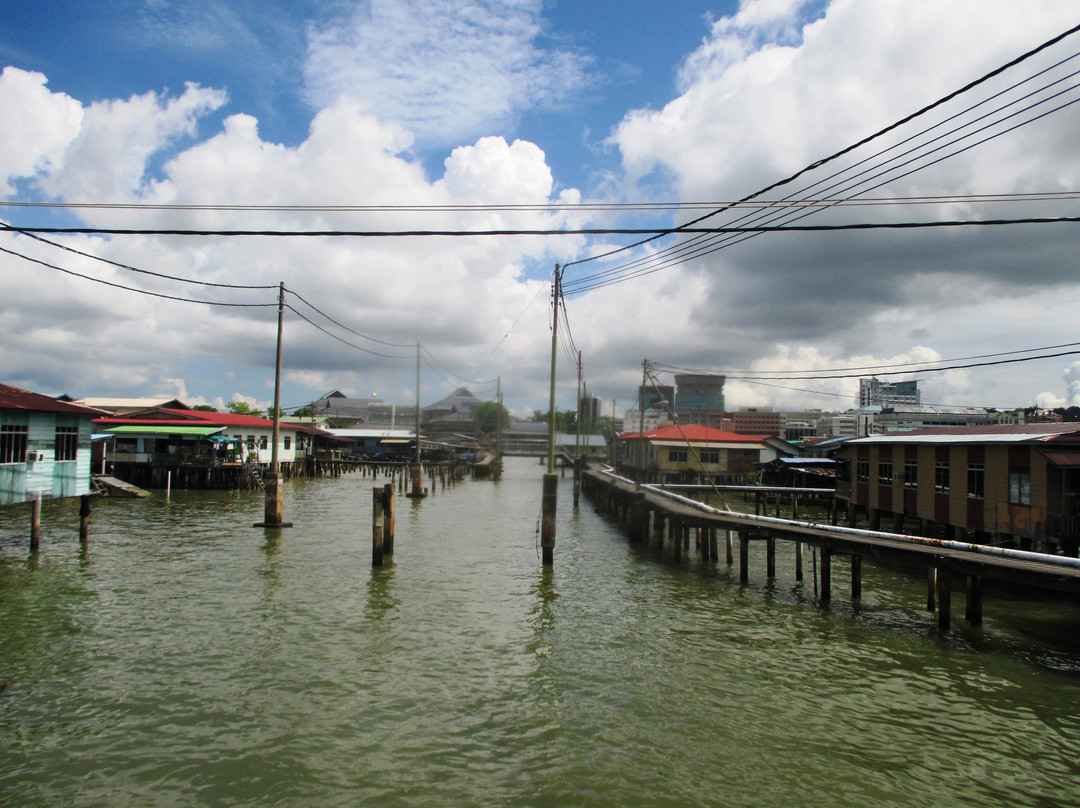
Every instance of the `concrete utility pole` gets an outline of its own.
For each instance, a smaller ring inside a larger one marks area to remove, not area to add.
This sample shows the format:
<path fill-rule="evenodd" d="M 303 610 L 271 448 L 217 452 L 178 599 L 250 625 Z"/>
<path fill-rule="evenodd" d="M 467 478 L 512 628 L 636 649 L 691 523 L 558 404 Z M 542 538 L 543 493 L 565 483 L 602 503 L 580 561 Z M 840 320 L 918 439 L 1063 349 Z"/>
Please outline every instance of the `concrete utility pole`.
<path fill-rule="evenodd" d="M 582 458 L 581 449 L 582 427 L 582 353 L 579 349 L 577 361 L 577 410 L 575 444 L 575 460 L 573 480 L 573 506 L 576 510 L 579 506 L 581 468 Z"/>
<path fill-rule="evenodd" d="M 415 459 L 412 471 L 412 491 L 407 494 L 408 497 L 418 499 L 427 496 L 423 486 L 421 440 L 420 370 L 421 354 L 421 344 L 417 342 L 416 367 L 416 417 L 415 422 L 416 436 Z"/>
<path fill-rule="evenodd" d="M 640 490 L 643 474 L 644 476 L 645 452 L 644 429 L 644 407 L 645 389 L 647 384 L 648 370 L 648 361 L 647 358 L 643 360 L 643 379 L 638 403 L 639 407 L 638 466 L 635 477 L 636 483 L 636 489 Z"/>
<path fill-rule="evenodd" d="M 554 275 L 553 292 L 553 309 L 549 411 L 549 439 L 547 472 L 543 478 L 541 533 L 542 563 L 546 565 L 553 565 L 553 552 L 555 544 L 555 521 L 557 506 L 557 496 L 558 478 L 555 469 L 556 415 L 556 377 L 557 333 L 561 279 L 561 267 L 556 263 Z"/>
<path fill-rule="evenodd" d="M 282 354 L 283 317 L 285 286 L 280 281 L 279 289 L 274 403 L 270 473 L 264 480 L 265 498 L 264 522 L 255 524 L 254 527 L 291 527 L 292 523 L 282 522 L 281 486 L 282 482 L 279 466 L 280 413 L 280 398 Z"/>

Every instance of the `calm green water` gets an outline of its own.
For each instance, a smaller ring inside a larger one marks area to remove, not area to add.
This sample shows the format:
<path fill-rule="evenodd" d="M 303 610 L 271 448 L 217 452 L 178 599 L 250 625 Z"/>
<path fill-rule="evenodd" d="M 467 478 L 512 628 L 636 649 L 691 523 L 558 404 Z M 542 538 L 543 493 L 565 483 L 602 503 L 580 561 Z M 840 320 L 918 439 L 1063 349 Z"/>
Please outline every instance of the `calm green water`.
<path fill-rule="evenodd" d="M 586 502 L 574 514 L 568 479 L 561 489 L 554 570 L 542 570 L 535 547 L 542 468 L 533 460 L 510 461 L 504 480 L 462 483 L 418 504 L 399 499 L 396 556 L 383 570 L 370 569 L 369 520 L 372 480 L 357 476 L 287 484 L 283 512 L 297 526 L 275 538 L 249 526 L 263 515 L 259 493 L 175 493 L 171 499 L 96 501 L 89 551 L 79 555 L 76 502 L 46 503 L 41 557 L 27 561 L 28 509 L 9 507 L 0 512 L 0 679 L 10 683 L 0 699 L 0 805 L 7 806 L 632 806 L 1076 806 L 1080 801 L 1080 614 L 1074 606 L 1034 604 L 989 594 L 984 628 L 937 631 L 921 580 L 865 566 L 863 603 L 854 608 L 842 593 L 843 568 L 834 572 L 834 604 L 824 609 L 814 601 L 812 579 L 795 586 L 788 552 L 779 551 L 776 582 L 765 580 L 763 549 L 751 559 L 751 584 L 739 586 L 737 566 L 665 561 L 633 546 Z"/>

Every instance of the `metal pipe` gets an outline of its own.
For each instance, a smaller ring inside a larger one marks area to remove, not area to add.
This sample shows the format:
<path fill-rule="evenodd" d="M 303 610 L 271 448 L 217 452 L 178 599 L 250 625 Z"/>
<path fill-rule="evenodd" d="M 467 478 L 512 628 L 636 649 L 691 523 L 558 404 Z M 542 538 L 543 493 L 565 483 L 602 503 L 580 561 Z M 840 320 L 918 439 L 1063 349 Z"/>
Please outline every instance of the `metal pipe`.
<path fill-rule="evenodd" d="M 901 543 L 916 544 L 986 555 L 993 555 L 1011 559 L 1080 569 L 1080 558 L 1047 554 L 993 546 L 878 531 L 869 531 L 853 528 L 790 520 L 717 509 L 699 502 L 652 485 L 641 486 L 659 495 L 705 512 L 720 516 L 734 517 L 738 521 L 787 529 L 796 528 L 840 536 L 882 539 Z M 611 478 L 632 482 L 612 474 Z"/>

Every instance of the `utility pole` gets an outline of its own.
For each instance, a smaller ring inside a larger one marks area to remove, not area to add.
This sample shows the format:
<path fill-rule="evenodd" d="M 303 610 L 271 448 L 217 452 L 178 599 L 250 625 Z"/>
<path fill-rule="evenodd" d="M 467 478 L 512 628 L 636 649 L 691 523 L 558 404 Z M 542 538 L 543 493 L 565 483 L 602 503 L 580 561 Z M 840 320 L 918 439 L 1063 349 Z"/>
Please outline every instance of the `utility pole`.
<path fill-rule="evenodd" d="M 257 527 L 291 527 L 293 523 L 283 523 L 282 518 L 281 487 L 282 481 L 279 469 L 280 400 L 284 296 L 285 292 L 284 282 L 279 282 L 279 289 L 276 352 L 274 405 L 272 436 L 272 448 L 270 472 L 264 479 L 265 495 L 264 522 L 253 525 Z"/>
<path fill-rule="evenodd" d="M 644 425 L 644 402 L 648 371 L 648 361 L 647 358 L 643 360 L 643 379 L 641 389 L 639 393 L 639 426 L 638 449 L 638 468 L 635 477 L 636 482 L 635 489 L 640 490 L 642 478 L 644 474 L 645 456 Z"/>
<path fill-rule="evenodd" d="M 614 469 L 616 466 L 616 431 L 615 427 L 616 407 L 616 399 L 613 398 L 612 403 L 611 432 L 610 464 Z"/>
<path fill-rule="evenodd" d="M 549 410 L 549 439 L 547 472 L 543 478 L 541 533 L 542 563 L 546 565 L 553 565 L 553 552 L 555 544 L 558 477 L 555 471 L 556 411 L 556 369 L 558 313 L 561 290 L 561 268 L 557 263 L 555 267 L 553 289 L 553 310 Z"/>
<path fill-rule="evenodd" d="M 582 426 L 582 353 L 579 349 L 577 365 L 577 410 L 575 444 L 575 460 L 573 480 L 573 506 L 576 510 L 579 506 L 581 466 L 582 462 L 581 448 Z"/>
<path fill-rule="evenodd" d="M 406 495 L 410 498 L 420 499 L 426 496 L 423 486 L 421 444 L 421 431 L 420 377 L 421 345 L 418 341 L 416 357 L 416 415 L 415 424 L 416 434 L 415 459 L 412 471 L 412 491 Z"/>
<path fill-rule="evenodd" d="M 497 379 L 497 394 L 496 398 L 497 408 L 496 441 L 495 439 L 495 458 L 492 469 L 492 477 L 495 481 L 501 479 L 502 467 L 502 432 L 503 410 L 501 387 L 501 375 Z"/>

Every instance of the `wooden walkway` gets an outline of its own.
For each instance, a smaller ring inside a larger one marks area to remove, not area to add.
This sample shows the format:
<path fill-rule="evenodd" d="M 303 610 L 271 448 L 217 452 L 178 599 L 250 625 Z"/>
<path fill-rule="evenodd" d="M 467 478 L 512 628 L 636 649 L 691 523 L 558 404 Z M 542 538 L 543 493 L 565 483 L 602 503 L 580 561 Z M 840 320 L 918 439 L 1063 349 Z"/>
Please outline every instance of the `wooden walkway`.
<path fill-rule="evenodd" d="M 817 548 L 820 567 L 820 601 L 829 602 L 832 596 L 832 557 L 838 554 L 851 556 L 851 596 L 854 601 L 862 595 L 861 567 L 864 556 L 925 566 L 928 572 L 927 609 L 937 609 L 939 626 L 949 627 L 953 584 L 966 587 L 965 618 L 973 625 L 981 624 L 984 581 L 989 580 L 1080 595 L 1080 559 L 921 537 L 711 509 L 654 486 L 636 487 L 634 483 L 604 472 L 589 470 L 582 475 L 582 491 L 595 503 L 597 510 L 610 514 L 625 525 L 632 541 L 655 541 L 661 548 L 669 548 L 677 560 L 690 546 L 690 531 L 697 531 L 696 548 L 706 560 L 718 560 L 717 531 L 724 530 L 727 564 L 734 564 L 733 533 L 738 535 L 740 578 L 745 583 L 749 578 L 749 542 L 758 540 L 766 544 L 767 577 L 775 578 L 776 539 L 794 544 L 797 580 L 803 580 L 803 545 Z"/>
<path fill-rule="evenodd" d="M 110 476 L 96 474 L 91 477 L 94 483 L 112 491 L 119 492 L 124 495 L 141 498 L 150 496 L 150 492 L 131 484 Z"/>

